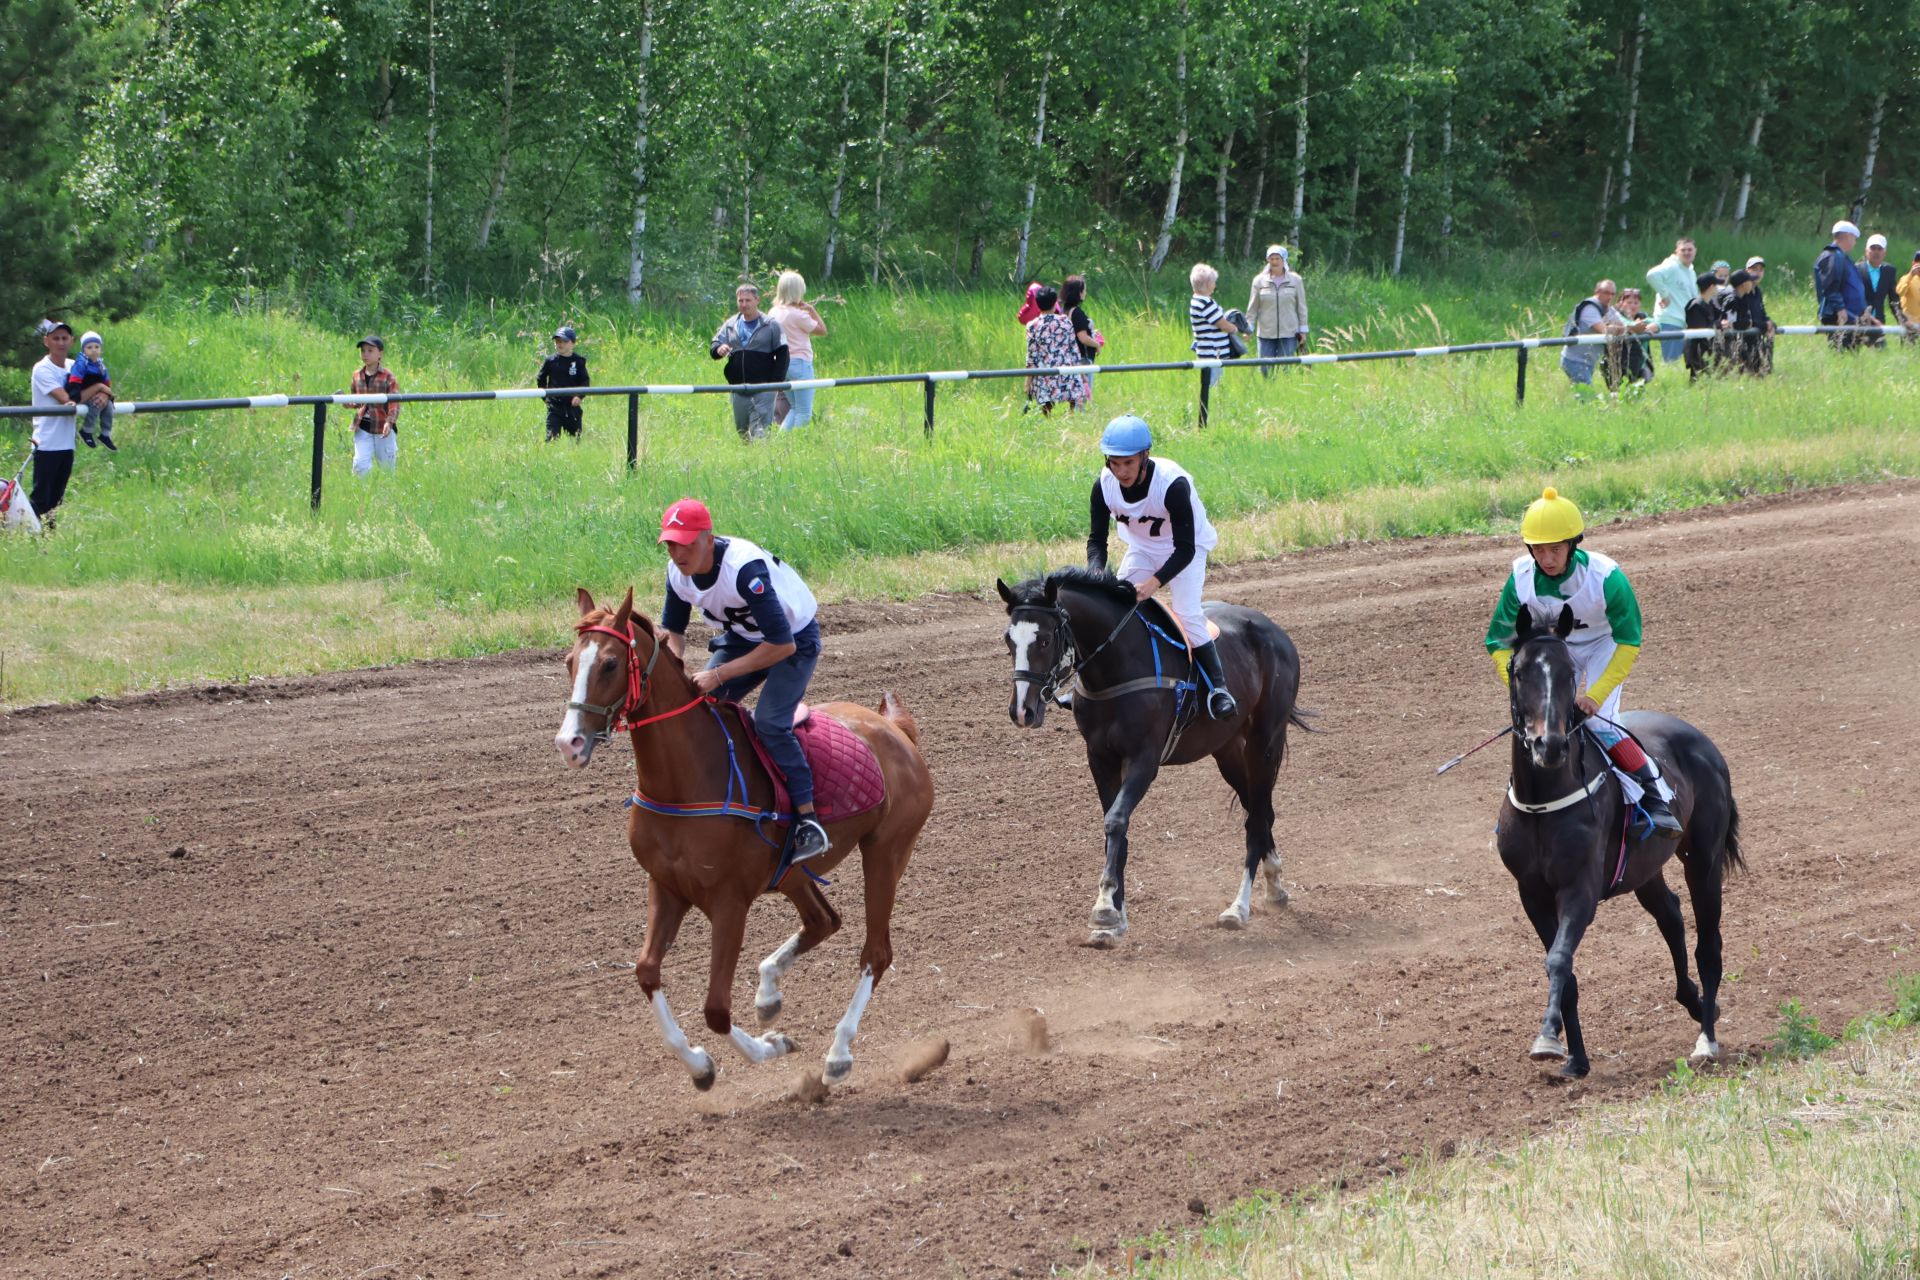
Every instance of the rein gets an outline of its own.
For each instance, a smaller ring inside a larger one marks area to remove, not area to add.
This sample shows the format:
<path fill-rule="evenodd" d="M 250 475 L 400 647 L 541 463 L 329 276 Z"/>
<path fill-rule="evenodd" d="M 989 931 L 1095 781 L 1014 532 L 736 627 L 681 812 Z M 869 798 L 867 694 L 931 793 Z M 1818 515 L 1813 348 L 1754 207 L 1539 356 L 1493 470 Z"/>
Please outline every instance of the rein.
<path fill-rule="evenodd" d="M 638 657 L 638 636 L 630 620 L 624 633 L 605 626 L 597 625 L 583 628 L 581 634 L 596 633 L 608 635 L 622 641 L 626 645 L 628 685 L 624 697 L 619 703 L 599 704 L 570 700 L 566 705 L 569 710 L 578 710 L 604 717 L 603 728 L 590 735 L 596 745 L 610 742 L 615 733 L 635 731 L 644 726 L 682 714 L 701 704 L 716 701 L 709 696 L 697 694 L 692 700 L 673 710 L 637 720 L 630 718 L 644 706 L 648 697 L 651 674 L 664 646 L 659 637 L 655 636 L 652 651 L 643 668 Z"/>
<path fill-rule="evenodd" d="M 1142 602 L 1137 598 L 1103 641 L 1077 662 L 1070 618 L 1066 610 L 1059 605 L 1025 604 L 1013 606 L 1009 615 L 1017 615 L 1023 610 L 1051 615 L 1054 621 L 1054 632 L 1059 655 L 1052 670 L 1043 675 L 1029 669 L 1015 668 L 1014 678 L 1038 682 L 1042 701 L 1051 700 L 1064 684 L 1079 679 L 1080 672 L 1116 640 L 1128 623 L 1138 615 Z M 1119 690 L 1108 693 L 1086 689 L 1083 682 L 1081 692 L 1090 697 L 1116 696 Z"/>

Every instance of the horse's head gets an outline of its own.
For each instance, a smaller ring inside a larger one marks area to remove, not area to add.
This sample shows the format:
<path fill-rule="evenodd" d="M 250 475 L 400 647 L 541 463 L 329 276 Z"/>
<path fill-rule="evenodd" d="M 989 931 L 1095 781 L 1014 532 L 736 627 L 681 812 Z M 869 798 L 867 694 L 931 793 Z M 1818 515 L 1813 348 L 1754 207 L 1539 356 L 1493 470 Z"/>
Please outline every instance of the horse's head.
<path fill-rule="evenodd" d="M 1574 619 L 1570 605 L 1565 607 L 1551 630 L 1536 625 L 1529 608 L 1522 606 L 1517 620 L 1515 645 L 1510 666 L 1510 706 L 1515 736 L 1538 768 L 1557 769 L 1565 763 L 1574 722 L 1578 677 L 1565 637 L 1572 631 Z"/>
<path fill-rule="evenodd" d="M 1034 729 L 1042 724 L 1046 709 L 1072 664 L 1072 641 L 1067 616 L 1056 600 L 1052 583 L 1035 577 L 1012 587 L 997 578 L 996 587 L 1007 605 L 1010 623 L 1004 636 L 1013 661 L 1013 695 L 1009 712 L 1014 724 Z"/>
<path fill-rule="evenodd" d="M 617 608 L 598 607 L 587 590 L 581 587 L 575 596 L 580 612 L 575 642 L 566 659 L 570 693 L 565 716 L 554 741 L 567 765 L 578 769 L 589 764 L 595 746 L 610 739 L 626 720 L 636 717 L 652 695 L 655 670 L 680 672 L 680 664 L 665 648 L 651 621 L 633 609 L 631 588 Z"/>

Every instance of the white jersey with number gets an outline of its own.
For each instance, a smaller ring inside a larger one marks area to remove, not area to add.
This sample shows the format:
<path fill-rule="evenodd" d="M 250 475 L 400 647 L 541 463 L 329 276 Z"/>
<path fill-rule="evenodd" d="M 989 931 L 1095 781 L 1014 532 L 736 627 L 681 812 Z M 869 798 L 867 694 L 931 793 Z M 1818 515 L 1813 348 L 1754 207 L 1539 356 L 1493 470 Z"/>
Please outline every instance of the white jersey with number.
<path fill-rule="evenodd" d="M 768 587 L 774 592 L 787 617 L 790 630 L 796 634 L 814 620 L 817 612 L 816 600 L 798 573 L 778 558 L 746 539 L 730 538 L 720 558 L 713 586 L 703 589 L 671 563 L 667 571 L 669 589 L 702 614 L 710 624 L 754 645 L 767 639 L 753 618 L 749 596 L 741 590 L 753 591 L 758 577 L 746 584 L 739 583 L 740 569 L 758 559 L 767 566 Z"/>
<path fill-rule="evenodd" d="M 1605 582 L 1619 565 L 1599 552 L 1585 551 L 1585 563 L 1576 562 L 1572 572 L 1561 586 L 1566 598 L 1538 595 L 1535 580 L 1537 566 L 1530 552 L 1516 557 L 1512 567 L 1514 588 L 1520 607 L 1529 611 L 1536 626 L 1550 630 L 1558 623 L 1563 608 L 1572 607 L 1574 628 L 1565 640 L 1579 674 L 1582 688 L 1590 687 L 1604 672 L 1617 651 L 1605 596 Z M 1618 715 L 1621 690 L 1617 686 L 1601 710 L 1609 719 Z"/>
<path fill-rule="evenodd" d="M 1099 480 L 1103 500 L 1114 519 L 1121 539 L 1131 549 L 1162 562 L 1175 551 L 1172 523 L 1166 504 L 1167 490 L 1180 479 L 1187 479 L 1194 525 L 1194 546 L 1197 553 L 1206 553 L 1217 545 L 1217 533 L 1208 520 L 1205 509 L 1191 476 L 1179 465 L 1165 459 L 1153 458 L 1147 494 L 1139 502 L 1128 502 L 1123 497 L 1120 485 L 1109 469 L 1103 468 Z"/>

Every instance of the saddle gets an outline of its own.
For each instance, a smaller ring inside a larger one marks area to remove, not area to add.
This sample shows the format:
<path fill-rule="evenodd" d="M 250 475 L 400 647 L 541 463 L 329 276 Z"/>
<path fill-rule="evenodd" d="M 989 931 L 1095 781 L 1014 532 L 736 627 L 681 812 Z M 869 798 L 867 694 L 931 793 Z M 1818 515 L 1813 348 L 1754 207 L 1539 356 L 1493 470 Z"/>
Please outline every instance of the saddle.
<path fill-rule="evenodd" d="M 1141 603 L 1140 612 L 1143 618 L 1182 640 L 1189 652 L 1195 647 L 1192 637 L 1188 636 L 1179 620 L 1156 595 Z M 1210 616 L 1207 620 L 1207 643 L 1218 639 L 1221 631 L 1217 623 Z M 1204 601 L 1202 607 L 1220 603 L 1216 601 Z"/>
<path fill-rule="evenodd" d="M 817 817 L 823 822 L 832 822 L 858 816 L 879 807 L 886 799 L 886 781 L 870 744 L 840 721 L 828 715 L 816 715 L 804 704 L 796 710 L 794 730 L 813 773 Z M 736 721 L 774 787 L 773 813 L 765 820 L 776 822 L 792 822 L 794 809 L 784 778 L 755 731 L 751 714 L 740 703 L 722 703 L 720 707 Z"/>

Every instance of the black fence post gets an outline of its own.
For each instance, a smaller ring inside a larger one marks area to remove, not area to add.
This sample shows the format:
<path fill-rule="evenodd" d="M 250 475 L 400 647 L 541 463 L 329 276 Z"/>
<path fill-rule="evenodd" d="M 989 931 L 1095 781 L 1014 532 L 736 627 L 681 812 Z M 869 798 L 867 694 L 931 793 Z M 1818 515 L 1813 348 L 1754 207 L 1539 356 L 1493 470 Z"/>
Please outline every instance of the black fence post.
<path fill-rule="evenodd" d="M 324 444 L 327 406 L 325 402 L 313 405 L 313 427 L 310 496 L 310 508 L 315 511 L 319 510 L 322 499 Z"/>
<path fill-rule="evenodd" d="M 1524 404 L 1525 399 L 1529 352 L 1526 347 L 1517 348 L 1516 404 Z"/>
<path fill-rule="evenodd" d="M 626 463 L 629 470 L 637 469 L 639 411 L 639 393 L 629 393 L 628 400 Z"/>
<path fill-rule="evenodd" d="M 1198 411 L 1198 427 L 1203 428 L 1208 427 L 1210 390 L 1214 370 L 1203 367 L 1200 371 L 1199 406 Z"/>
<path fill-rule="evenodd" d="M 929 377 L 924 383 L 924 435 L 931 440 L 934 434 L 935 423 L 936 383 Z"/>

